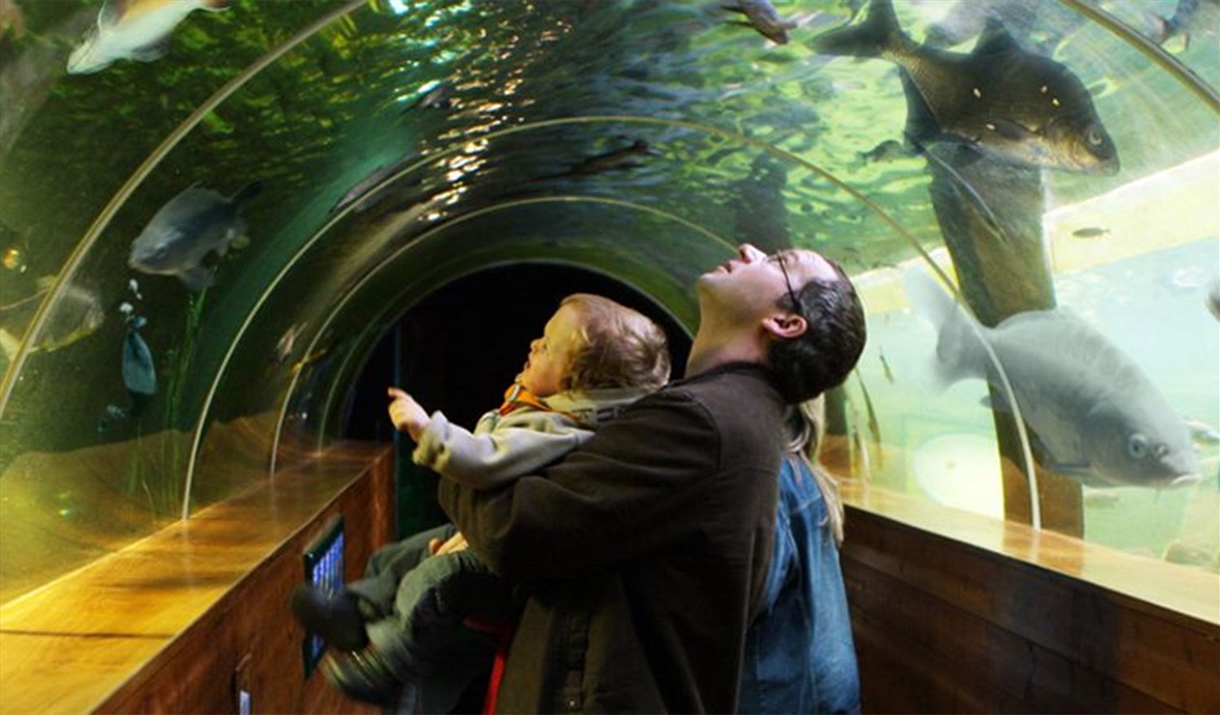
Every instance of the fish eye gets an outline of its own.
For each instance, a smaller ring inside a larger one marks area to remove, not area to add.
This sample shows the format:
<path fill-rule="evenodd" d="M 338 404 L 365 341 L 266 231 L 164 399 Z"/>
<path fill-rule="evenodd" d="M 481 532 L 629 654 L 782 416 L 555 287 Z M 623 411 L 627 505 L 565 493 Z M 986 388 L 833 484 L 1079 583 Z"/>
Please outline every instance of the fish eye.
<path fill-rule="evenodd" d="M 1086 133 L 1086 140 L 1091 147 L 1099 147 L 1104 144 L 1104 140 L 1099 130 L 1095 126 L 1091 126 Z"/>
<path fill-rule="evenodd" d="M 1135 459 L 1142 459 L 1148 455 L 1149 447 L 1147 438 L 1142 435 L 1137 433 L 1130 436 L 1127 442 L 1127 449 L 1129 456 Z"/>

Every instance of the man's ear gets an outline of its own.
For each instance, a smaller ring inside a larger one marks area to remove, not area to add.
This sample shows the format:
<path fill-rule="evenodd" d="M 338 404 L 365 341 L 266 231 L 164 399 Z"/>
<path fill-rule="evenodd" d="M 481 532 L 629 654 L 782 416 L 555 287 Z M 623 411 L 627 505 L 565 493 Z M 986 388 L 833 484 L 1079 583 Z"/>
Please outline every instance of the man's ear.
<path fill-rule="evenodd" d="M 782 339 L 792 339 L 804 334 L 808 326 L 806 320 L 801 316 L 790 313 L 784 313 L 766 317 L 763 322 L 764 328 L 771 334 Z"/>

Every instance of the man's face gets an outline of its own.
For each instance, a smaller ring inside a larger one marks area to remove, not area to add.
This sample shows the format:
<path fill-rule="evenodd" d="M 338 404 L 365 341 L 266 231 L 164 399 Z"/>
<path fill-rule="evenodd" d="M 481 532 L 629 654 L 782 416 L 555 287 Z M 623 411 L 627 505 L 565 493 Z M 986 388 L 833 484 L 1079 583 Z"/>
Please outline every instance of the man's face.
<path fill-rule="evenodd" d="M 701 300 L 708 301 L 709 306 L 748 321 L 756 321 L 772 313 L 781 297 L 789 294 L 789 284 L 785 279 L 785 271 L 793 291 L 797 291 L 811 279 L 834 280 L 838 277 L 829 263 L 816 252 L 800 249 L 787 249 L 771 255 L 765 254 L 750 244 L 742 244 L 738 249 L 738 256 L 718 266 L 700 277 L 698 284 Z"/>

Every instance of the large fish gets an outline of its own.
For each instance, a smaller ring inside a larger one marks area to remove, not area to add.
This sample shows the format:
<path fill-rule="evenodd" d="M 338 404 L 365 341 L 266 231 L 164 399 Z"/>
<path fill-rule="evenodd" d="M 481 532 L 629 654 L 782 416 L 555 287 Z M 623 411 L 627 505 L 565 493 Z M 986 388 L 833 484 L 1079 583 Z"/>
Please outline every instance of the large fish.
<path fill-rule="evenodd" d="M 917 44 L 901 30 L 890 0 L 873 0 L 863 22 L 829 31 L 813 39 L 814 49 L 824 54 L 883 58 L 899 65 L 908 109 L 905 133 L 908 140 L 919 146 L 946 140 L 962 143 L 1002 160 L 1024 165 L 1082 172 L 1113 174 L 1120 169 L 1116 147 L 1101 123 L 1085 85 L 1060 62 L 1023 50 L 1001 25 L 992 21 L 970 54 L 954 53 Z"/>
<path fill-rule="evenodd" d="M 71 74 L 86 74 L 100 71 L 118 59 L 129 59 L 147 62 L 158 59 L 168 51 L 171 35 L 176 26 L 195 10 L 219 11 L 228 7 L 232 0 L 105 0 L 97 18 L 96 24 L 73 50 L 69 57 L 67 71 Z"/>
<path fill-rule="evenodd" d="M 213 190 L 191 186 L 165 204 L 133 242 L 128 264 L 132 268 L 148 274 L 175 275 L 191 290 L 200 290 L 212 284 L 213 279 L 209 270 L 201 264 L 206 256 L 213 251 L 223 256 L 231 243 L 245 234 L 247 227 L 239 212 L 242 203 L 261 193 L 262 183 L 255 180 L 228 198 Z"/>
<path fill-rule="evenodd" d="M 1014 315 L 993 328 L 984 327 L 968 315 L 927 275 L 913 270 L 905 281 L 912 305 L 938 327 L 936 376 L 946 385 L 967 378 L 982 378 L 999 387 L 1001 383 L 985 348 L 989 346 L 1001 364 L 1011 384 L 1023 418 L 1034 433 L 1046 467 L 1091 487 L 1139 486 L 1163 489 L 1198 482 L 1199 472 L 1188 427 L 1137 365 L 1100 333 L 1068 310 L 1031 311 Z"/>

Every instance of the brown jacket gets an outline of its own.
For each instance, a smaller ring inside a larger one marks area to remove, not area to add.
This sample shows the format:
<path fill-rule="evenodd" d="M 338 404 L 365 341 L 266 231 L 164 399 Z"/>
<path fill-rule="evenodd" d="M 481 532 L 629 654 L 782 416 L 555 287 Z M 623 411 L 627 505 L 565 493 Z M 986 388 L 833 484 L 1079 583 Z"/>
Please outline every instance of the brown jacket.
<path fill-rule="evenodd" d="M 440 503 L 479 555 L 499 574 L 523 583 L 529 596 L 509 651 L 497 707 L 498 712 L 733 712 L 736 706 L 745 634 L 764 585 L 774 528 L 778 473 L 783 447 L 783 402 L 764 367 L 735 363 L 670 386 L 634 404 L 580 448 L 542 473 L 493 491 L 476 491 L 445 480 L 440 487 Z"/>

